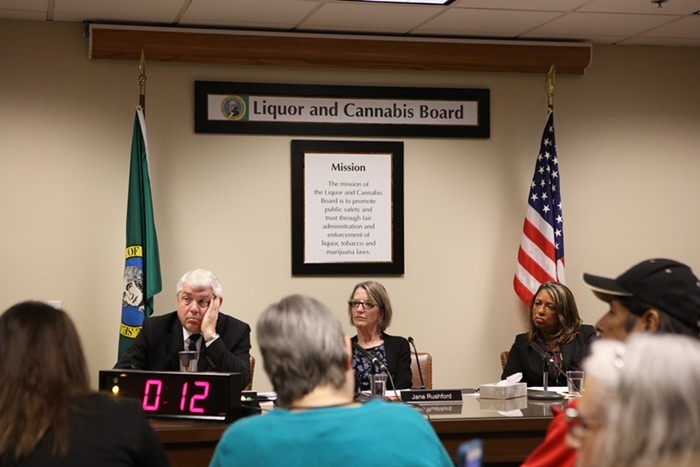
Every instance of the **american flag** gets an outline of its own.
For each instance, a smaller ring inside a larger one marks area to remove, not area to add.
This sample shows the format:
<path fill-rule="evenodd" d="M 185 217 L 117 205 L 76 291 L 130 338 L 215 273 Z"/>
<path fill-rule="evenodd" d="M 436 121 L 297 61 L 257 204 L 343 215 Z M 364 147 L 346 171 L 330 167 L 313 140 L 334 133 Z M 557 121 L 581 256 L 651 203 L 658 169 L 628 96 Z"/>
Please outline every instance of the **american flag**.
<path fill-rule="evenodd" d="M 528 204 L 518 256 L 518 263 L 514 281 L 514 289 L 524 303 L 529 306 L 535 292 L 541 283 L 552 281 L 564 283 L 564 247 L 563 224 L 560 185 L 560 176 L 556 149 L 553 112 L 551 109 L 543 133 L 539 152 L 529 194 Z"/>

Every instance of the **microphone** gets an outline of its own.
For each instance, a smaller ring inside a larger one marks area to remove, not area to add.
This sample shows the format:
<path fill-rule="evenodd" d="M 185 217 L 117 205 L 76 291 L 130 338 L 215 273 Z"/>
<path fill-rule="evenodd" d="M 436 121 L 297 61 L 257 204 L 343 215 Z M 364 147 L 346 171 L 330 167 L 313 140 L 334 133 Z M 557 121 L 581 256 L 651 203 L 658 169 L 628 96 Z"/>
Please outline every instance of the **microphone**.
<path fill-rule="evenodd" d="M 553 391 L 548 391 L 548 368 L 550 363 L 553 363 L 553 359 L 549 357 L 543 348 L 537 343 L 533 341 L 529 345 L 542 359 L 544 364 L 543 373 L 543 391 L 528 390 L 528 397 L 533 399 L 554 400 L 563 399 L 562 395 Z M 561 370 L 558 365 L 554 365 L 560 372 Z"/>
<path fill-rule="evenodd" d="M 418 369 L 419 376 L 421 385 L 420 386 L 421 390 L 425 389 L 425 385 L 420 364 L 418 358 L 418 354 L 417 349 L 415 345 L 414 339 L 410 336 L 408 338 L 409 343 L 413 346 L 411 347 L 413 347 L 416 359 L 416 365 Z"/>
<path fill-rule="evenodd" d="M 548 363 L 550 359 L 549 358 L 544 350 L 538 343 L 533 341 L 529 344 L 532 349 L 539 355 L 542 360 Z"/>
<path fill-rule="evenodd" d="M 388 370 L 385 365 L 374 356 L 365 349 L 360 346 L 357 342 L 353 341 L 352 344 L 353 348 L 357 350 L 361 354 L 377 368 L 386 371 L 388 374 Z"/>
<path fill-rule="evenodd" d="M 372 369 L 371 374 L 374 375 L 376 370 L 375 368 L 386 373 L 392 389 L 395 390 L 396 387 L 391 373 L 388 369 L 382 362 L 369 352 L 365 349 L 360 346 L 356 341 L 352 341 L 352 347 L 358 351 L 362 356 L 372 363 Z M 364 401 L 368 400 L 366 396 L 360 395 L 355 398 L 356 401 Z M 386 400 L 390 400 L 387 396 L 379 397 L 374 395 L 370 395 L 368 399 L 379 398 Z"/>
<path fill-rule="evenodd" d="M 530 345 L 543 360 L 545 360 L 548 365 L 552 364 L 559 374 L 564 377 L 568 384 L 572 387 L 576 387 L 576 386 L 568 375 L 562 369 L 559 365 L 554 364 L 554 360 L 545 353 L 541 346 L 534 342 L 533 341 Z"/>

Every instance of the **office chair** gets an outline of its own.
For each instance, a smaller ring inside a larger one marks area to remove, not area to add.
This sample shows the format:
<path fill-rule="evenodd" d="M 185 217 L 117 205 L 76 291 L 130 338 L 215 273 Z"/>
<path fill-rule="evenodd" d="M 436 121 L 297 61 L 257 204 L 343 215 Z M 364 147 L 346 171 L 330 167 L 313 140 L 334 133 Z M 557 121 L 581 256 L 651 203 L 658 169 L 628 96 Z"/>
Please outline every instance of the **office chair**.
<path fill-rule="evenodd" d="M 433 389 L 432 380 L 432 357 L 430 353 L 424 352 L 417 352 L 418 360 L 416 362 L 416 354 L 411 351 L 412 388 L 420 388 L 421 384 L 420 378 L 420 374 L 418 370 L 418 364 L 420 364 L 421 373 L 422 373 L 425 385 L 425 389 Z"/>

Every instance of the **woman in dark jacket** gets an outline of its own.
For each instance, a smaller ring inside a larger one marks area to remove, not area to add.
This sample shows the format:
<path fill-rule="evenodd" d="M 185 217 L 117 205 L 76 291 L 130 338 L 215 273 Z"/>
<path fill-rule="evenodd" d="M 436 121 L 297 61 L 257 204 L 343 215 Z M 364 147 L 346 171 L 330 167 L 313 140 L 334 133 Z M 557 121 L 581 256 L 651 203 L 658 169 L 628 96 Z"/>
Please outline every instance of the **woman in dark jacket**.
<path fill-rule="evenodd" d="M 548 367 L 548 383 L 552 386 L 567 386 L 566 377 L 561 373 L 571 370 L 581 370 L 582 361 L 588 355 L 590 343 L 596 338 L 595 328 L 590 325 L 583 325 L 572 292 L 561 283 L 549 282 L 541 285 L 533 297 L 530 308 L 529 332 L 517 335 L 509 353 L 508 359 L 502 374 L 502 380 L 513 373 L 520 372 L 524 375 L 522 379 L 529 386 L 543 386 L 544 359 L 550 361 Z"/>
<path fill-rule="evenodd" d="M 385 331 L 391 322 L 392 314 L 392 307 L 386 290 L 382 284 L 374 281 L 368 281 L 357 284 L 354 288 L 348 302 L 348 311 L 351 323 L 355 326 L 358 334 L 351 339 L 371 354 L 387 367 L 391 376 L 387 381 L 387 389 L 407 389 L 412 387 L 412 375 L 410 363 L 410 348 L 407 340 L 402 337 L 387 335 Z M 361 391 L 369 390 L 371 369 L 372 363 L 356 349 L 354 348 L 352 362 L 356 380 L 356 390 Z"/>

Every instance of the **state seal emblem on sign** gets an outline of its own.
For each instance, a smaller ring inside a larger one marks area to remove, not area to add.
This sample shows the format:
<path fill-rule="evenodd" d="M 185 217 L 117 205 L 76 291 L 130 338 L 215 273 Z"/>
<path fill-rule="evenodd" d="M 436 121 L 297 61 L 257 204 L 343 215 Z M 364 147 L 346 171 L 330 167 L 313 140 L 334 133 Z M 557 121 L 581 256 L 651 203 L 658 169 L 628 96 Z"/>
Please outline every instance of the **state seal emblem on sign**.
<path fill-rule="evenodd" d="M 221 112 L 227 119 L 232 120 L 240 120 L 245 116 L 246 112 L 246 104 L 245 100 L 238 96 L 228 96 L 222 100 L 221 107 Z"/>

